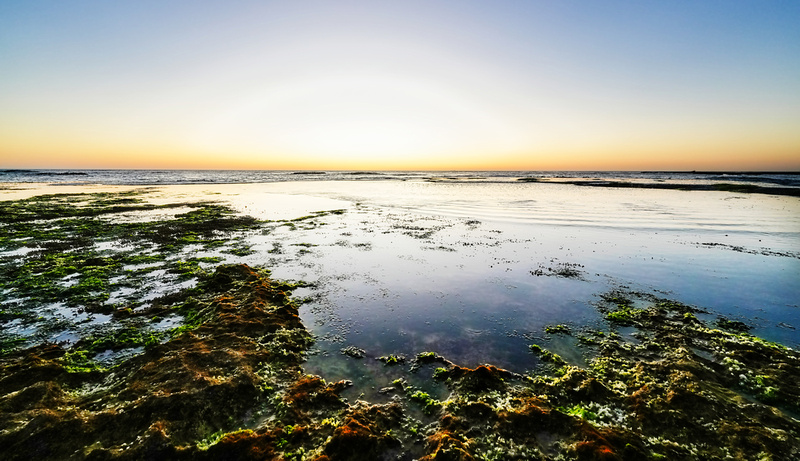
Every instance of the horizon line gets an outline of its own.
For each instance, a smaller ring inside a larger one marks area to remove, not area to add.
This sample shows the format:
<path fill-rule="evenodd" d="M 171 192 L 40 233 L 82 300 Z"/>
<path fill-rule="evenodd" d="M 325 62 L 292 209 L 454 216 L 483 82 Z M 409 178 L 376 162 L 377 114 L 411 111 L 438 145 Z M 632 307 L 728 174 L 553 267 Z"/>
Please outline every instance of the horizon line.
<path fill-rule="evenodd" d="M 694 170 L 678 169 L 674 170 L 664 169 L 647 170 L 643 169 L 517 169 L 305 169 L 301 168 L 293 169 L 238 168 L 101 168 L 62 168 L 58 167 L 48 168 L 13 168 L 0 168 L 0 173 L 32 171 L 53 171 L 57 170 L 66 171 L 262 171 L 285 172 L 575 172 L 609 172 L 667 173 L 690 174 L 725 174 L 729 173 L 748 174 L 800 174 L 800 169 L 784 170 L 755 170 L 751 169 L 741 170 L 730 169 Z"/>

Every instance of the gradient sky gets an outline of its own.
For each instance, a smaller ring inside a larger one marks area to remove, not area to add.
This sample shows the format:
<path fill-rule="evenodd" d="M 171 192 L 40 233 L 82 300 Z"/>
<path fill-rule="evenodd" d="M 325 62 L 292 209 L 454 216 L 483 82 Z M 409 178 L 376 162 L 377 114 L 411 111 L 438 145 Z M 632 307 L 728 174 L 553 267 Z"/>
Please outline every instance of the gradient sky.
<path fill-rule="evenodd" d="M 0 2 L 0 168 L 180 168 L 359 169 L 800 170 L 800 1 L 591 1 L 154 1 L 23 1 Z"/>

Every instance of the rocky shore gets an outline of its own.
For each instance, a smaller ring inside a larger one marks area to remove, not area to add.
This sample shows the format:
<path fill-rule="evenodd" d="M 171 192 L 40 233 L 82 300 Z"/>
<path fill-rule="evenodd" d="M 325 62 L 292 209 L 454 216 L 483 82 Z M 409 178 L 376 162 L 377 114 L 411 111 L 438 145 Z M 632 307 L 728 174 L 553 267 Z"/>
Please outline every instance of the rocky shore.
<path fill-rule="evenodd" d="M 222 263 L 222 256 L 197 256 L 197 250 L 212 250 L 221 255 L 251 253 L 245 234 L 264 232 L 262 222 L 213 203 L 146 203 L 143 190 L 121 193 L 54 195 L 0 203 L 0 288 L 3 298 L 0 340 L 0 458 L 6 460 L 50 459 L 55 460 L 223 459 L 234 460 L 707 460 L 783 460 L 800 458 L 800 353 L 750 334 L 744 322 L 715 317 L 701 308 L 621 287 L 598 295 L 599 325 L 548 325 L 542 333 L 580 351 L 586 362 L 574 363 L 539 345 L 529 344 L 536 368 L 523 374 L 489 364 L 468 368 L 433 350 L 406 357 L 400 355 L 372 356 L 355 346 L 342 348 L 346 360 L 380 360 L 376 367 L 402 376 L 380 390 L 381 402 L 356 395 L 347 379 L 332 383 L 303 369 L 316 340 L 298 314 L 299 302 L 291 293 L 304 283 L 274 281 L 268 269 Z M 317 221 L 334 210 L 270 225 L 315 228 Z M 581 277 L 577 265 L 563 265 L 530 274 Z M 148 213 L 158 219 L 134 219 Z"/>
<path fill-rule="evenodd" d="M 800 424 L 796 419 L 800 390 L 800 356 L 794 351 L 749 335 L 710 327 L 699 320 L 693 307 L 632 293 L 613 293 L 602 307 L 611 323 L 635 329 L 631 335 L 599 331 L 583 332 L 578 340 L 598 353 L 586 369 L 569 365 L 556 355 L 535 347 L 544 364 L 538 374 L 520 375 L 488 365 L 472 369 L 461 367 L 434 353 L 421 354 L 413 361 L 448 386 L 451 395 L 441 402 L 399 380 L 387 392 L 395 395 L 389 403 L 351 402 L 340 395 L 349 382 L 330 383 L 303 372 L 302 362 L 313 340 L 297 316 L 297 307 L 279 285 L 245 265 L 221 266 L 202 283 L 203 298 L 195 300 L 202 323 L 111 368 L 77 367 L 75 355 L 55 344 L 42 345 L 8 354 L 0 360 L 0 443 L 5 459 L 279 459 L 294 460 L 418 459 L 433 460 L 512 459 L 791 459 L 800 455 Z M 647 307 L 631 307 L 638 296 Z M 422 409 L 430 423 L 415 417 Z"/>

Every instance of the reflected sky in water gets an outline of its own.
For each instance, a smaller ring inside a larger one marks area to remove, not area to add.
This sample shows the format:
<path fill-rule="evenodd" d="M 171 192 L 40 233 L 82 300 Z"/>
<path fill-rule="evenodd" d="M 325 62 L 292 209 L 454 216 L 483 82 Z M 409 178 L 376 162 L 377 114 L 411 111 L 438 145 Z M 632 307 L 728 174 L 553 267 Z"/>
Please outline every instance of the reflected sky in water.
<path fill-rule="evenodd" d="M 353 379 L 359 392 L 386 385 L 408 368 L 385 367 L 374 358 L 399 353 L 410 359 L 422 351 L 434 351 L 463 366 L 491 363 L 520 373 L 531 369 L 539 363 L 528 347 L 532 342 L 548 347 L 572 363 L 583 365 L 585 351 L 575 346 L 575 338 L 547 335 L 543 329 L 550 324 L 568 324 L 578 333 L 582 328 L 610 329 L 595 306 L 601 295 L 617 288 L 645 292 L 707 309 L 706 321 L 721 315 L 752 325 L 754 334 L 798 348 L 800 341 L 800 198 L 727 192 L 608 188 L 533 182 L 452 180 L 433 182 L 421 178 L 405 180 L 355 181 L 299 181 L 243 184 L 199 184 L 150 187 L 142 198 L 157 204 L 214 200 L 269 222 L 241 236 L 255 252 L 244 256 L 196 245 L 185 246 L 175 258 L 220 257 L 225 263 L 242 263 L 270 268 L 275 279 L 310 281 L 314 285 L 293 294 L 306 300 L 300 310 L 304 322 L 318 340 L 305 370 L 330 380 Z M 121 191 L 132 187 L 62 185 L 3 190 L 0 194 L 9 199 L 45 193 Z M 138 297 L 145 301 L 194 283 L 165 276 L 165 270 L 155 270 Z M 168 219 L 185 208 L 111 215 L 116 222 Z M 65 326 L 60 340 L 69 340 L 82 317 L 57 318 Z M 350 345 L 365 350 L 366 358 L 360 360 L 342 355 L 339 350 Z M 5 332 L 31 335 L 22 322 L 9 322 Z M 33 246 L 5 252 L 5 257 L 23 257 Z M 96 250 L 114 251 L 114 242 L 98 242 Z M 111 301 L 123 300 L 130 292 L 111 292 Z M 56 316 L 43 307 L 42 315 Z M 315 213 L 341 209 L 341 213 Z"/>
<path fill-rule="evenodd" d="M 291 227 L 277 223 L 267 232 L 249 237 L 257 252 L 239 261 L 271 267 L 276 278 L 307 280 L 318 285 L 297 293 L 310 299 L 301 309 L 304 321 L 317 336 L 320 355 L 312 358 L 308 366 L 333 380 L 357 372 L 369 376 L 374 365 L 370 358 L 392 353 L 410 357 L 422 351 L 435 351 L 464 366 L 490 362 L 522 373 L 537 363 L 526 346 L 549 340 L 542 329 L 547 325 L 559 323 L 608 329 L 593 305 L 601 294 L 620 286 L 651 293 L 711 310 L 710 320 L 720 314 L 752 324 L 754 333 L 796 347 L 800 339 L 800 234 L 800 201 L 796 198 L 716 192 L 594 188 L 558 184 L 382 182 L 315 182 L 229 186 L 225 200 L 237 201 L 237 194 L 248 198 L 248 213 L 267 216 L 278 194 L 326 199 L 320 209 L 345 208 L 346 214 L 326 216 Z M 340 348 L 352 345 L 366 350 L 368 358 L 361 362 L 339 355 Z M 572 267 L 579 271 L 578 277 L 557 276 L 558 267 Z M 258 202 L 260 192 L 269 200 Z"/>

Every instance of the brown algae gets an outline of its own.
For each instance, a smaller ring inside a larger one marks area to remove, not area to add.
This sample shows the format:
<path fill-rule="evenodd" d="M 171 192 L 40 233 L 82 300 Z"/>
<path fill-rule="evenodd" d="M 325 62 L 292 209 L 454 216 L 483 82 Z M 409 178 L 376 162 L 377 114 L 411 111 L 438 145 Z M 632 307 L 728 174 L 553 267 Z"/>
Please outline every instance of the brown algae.
<path fill-rule="evenodd" d="M 519 375 L 489 365 L 465 369 L 430 351 L 415 357 L 416 362 L 439 365 L 434 374 L 449 387 L 450 396 L 442 401 L 399 381 L 400 396 L 383 405 L 347 401 L 339 394 L 350 385 L 345 381 L 330 383 L 302 371 L 304 356 L 313 341 L 297 315 L 297 306 L 271 280 L 243 265 L 220 266 L 201 288 L 208 296 L 199 302 L 210 315 L 196 328 L 150 348 L 112 369 L 70 369 L 70 354 L 58 345 L 43 345 L 10 354 L 1 360 L 0 401 L 3 416 L 0 443 L 8 459 L 48 458 L 111 459 L 332 459 L 561 459 L 790 459 L 799 455 L 800 422 L 790 416 L 800 410 L 800 358 L 795 351 L 751 336 L 710 328 L 679 303 L 653 303 L 634 320 L 644 339 L 636 346 L 616 335 L 605 335 L 596 343 L 599 353 L 586 370 L 560 362 L 554 374 Z M 412 416 L 411 405 L 434 417 L 427 425 Z"/>
<path fill-rule="evenodd" d="M 607 322 L 607 331 L 552 324 L 545 333 L 572 338 L 592 356 L 588 366 L 579 367 L 539 345 L 530 348 L 543 365 L 531 374 L 518 374 L 489 364 L 465 368 L 430 350 L 410 358 L 392 354 L 378 357 L 395 374 L 407 371 L 447 386 L 446 398 L 399 378 L 387 391 L 391 400 L 381 404 L 344 398 L 349 381 L 330 382 L 305 372 L 302 365 L 315 340 L 301 321 L 290 291 L 303 285 L 274 282 L 266 271 L 242 265 L 218 265 L 220 258 L 191 256 L 183 250 L 190 246 L 247 250 L 242 241 L 230 246 L 237 234 L 258 228 L 259 223 L 212 204 L 200 204 L 192 211 L 152 223 L 110 225 L 101 219 L 106 209 L 145 206 L 136 196 L 79 196 L 93 211 L 76 211 L 57 204 L 78 199 L 58 197 L 5 206 L 14 213 L 0 230 L 4 250 L 32 249 L 23 255 L 2 256 L 3 325 L 36 325 L 38 329 L 28 336 L 3 334 L 0 361 L 0 452 L 4 459 L 223 459 L 328 460 L 393 459 L 457 460 L 538 459 L 620 460 L 663 459 L 794 459 L 800 456 L 800 355 L 794 350 L 749 334 L 745 325 L 724 318 L 708 324 L 698 308 L 643 293 L 617 290 L 601 295 L 597 307 Z M 69 309 L 83 310 L 87 318 L 68 322 L 43 315 L 42 302 L 62 303 Z M 170 278 L 172 288 L 148 300 L 140 299 L 149 276 Z M 53 332 L 69 327 L 80 333 L 71 341 L 53 343 Z M 98 250 L 93 242 L 118 239 L 127 242 L 119 251 Z M 42 225 L 23 205 L 41 208 L 50 221 Z M 352 345 L 341 350 L 351 358 L 365 357 L 367 352 Z M 111 303 L 113 293 L 127 285 L 131 298 Z M 127 351 L 108 361 L 99 360 L 111 351 Z M 105 320 L 93 325 L 90 315 Z"/>

